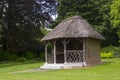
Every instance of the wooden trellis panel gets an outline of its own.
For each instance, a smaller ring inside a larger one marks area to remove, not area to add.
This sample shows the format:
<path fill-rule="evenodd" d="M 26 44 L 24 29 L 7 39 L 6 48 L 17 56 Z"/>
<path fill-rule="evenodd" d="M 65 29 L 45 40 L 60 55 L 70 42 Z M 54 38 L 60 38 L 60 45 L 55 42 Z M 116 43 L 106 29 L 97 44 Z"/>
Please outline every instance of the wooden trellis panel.
<path fill-rule="evenodd" d="M 68 63 L 78 63 L 83 62 L 83 51 L 81 50 L 67 50 L 66 53 L 66 58 Z"/>

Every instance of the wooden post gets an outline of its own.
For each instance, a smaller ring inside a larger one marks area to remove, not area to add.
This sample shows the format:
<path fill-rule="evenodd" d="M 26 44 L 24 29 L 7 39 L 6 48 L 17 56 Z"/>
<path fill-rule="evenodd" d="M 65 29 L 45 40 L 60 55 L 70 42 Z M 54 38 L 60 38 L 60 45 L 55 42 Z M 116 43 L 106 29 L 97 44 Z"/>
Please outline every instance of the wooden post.
<path fill-rule="evenodd" d="M 46 43 L 45 48 L 45 61 L 47 65 L 47 56 L 48 52 L 47 51 L 48 43 Z"/>
<path fill-rule="evenodd" d="M 83 40 L 83 66 L 87 65 L 86 64 L 85 61 L 86 63 L 86 43 L 84 38 Z"/>
<path fill-rule="evenodd" d="M 66 40 L 65 38 L 63 44 L 64 42 L 64 64 L 68 63 L 67 62 L 67 60 L 66 57 L 67 59 L 66 52 Z"/>
<path fill-rule="evenodd" d="M 54 48 L 54 64 L 56 64 L 56 41 L 53 42 Z"/>

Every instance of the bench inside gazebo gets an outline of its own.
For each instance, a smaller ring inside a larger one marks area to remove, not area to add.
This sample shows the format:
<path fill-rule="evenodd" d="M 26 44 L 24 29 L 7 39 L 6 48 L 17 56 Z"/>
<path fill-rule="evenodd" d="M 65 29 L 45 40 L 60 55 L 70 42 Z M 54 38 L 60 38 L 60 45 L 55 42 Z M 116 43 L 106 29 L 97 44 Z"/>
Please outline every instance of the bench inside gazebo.
<path fill-rule="evenodd" d="M 74 17 L 68 18 L 64 20 L 60 23 L 59 23 L 57 27 L 56 27 L 47 35 L 40 40 L 45 42 L 45 64 L 40 68 L 45 69 L 57 69 L 68 68 L 81 67 L 85 66 L 92 65 L 100 64 L 100 54 L 99 56 L 100 44 L 101 40 L 104 40 L 104 37 L 100 34 L 87 23 L 82 17 L 78 16 L 72 16 Z"/>

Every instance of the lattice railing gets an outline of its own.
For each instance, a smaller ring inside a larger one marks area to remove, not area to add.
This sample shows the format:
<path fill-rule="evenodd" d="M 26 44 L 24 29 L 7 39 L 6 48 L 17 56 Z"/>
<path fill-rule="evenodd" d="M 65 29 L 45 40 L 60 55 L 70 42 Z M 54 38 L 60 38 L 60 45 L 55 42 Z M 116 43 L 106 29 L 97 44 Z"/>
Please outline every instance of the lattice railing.
<path fill-rule="evenodd" d="M 54 62 L 54 58 L 52 53 L 48 53 L 50 54 L 47 54 L 47 62 L 49 63 L 53 63 Z"/>
<path fill-rule="evenodd" d="M 83 62 L 83 51 L 81 50 L 67 50 L 66 53 L 66 58 L 68 63 L 78 63 Z"/>

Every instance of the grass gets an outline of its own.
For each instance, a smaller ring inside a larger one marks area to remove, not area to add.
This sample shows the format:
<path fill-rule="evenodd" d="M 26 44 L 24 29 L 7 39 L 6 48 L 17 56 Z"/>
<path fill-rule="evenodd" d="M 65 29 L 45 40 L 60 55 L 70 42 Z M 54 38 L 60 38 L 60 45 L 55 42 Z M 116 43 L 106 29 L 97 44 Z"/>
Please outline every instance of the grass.
<path fill-rule="evenodd" d="M 39 68 L 43 63 L 43 62 L 34 61 L 30 61 L 22 63 L 18 62 L 6 62 L 0 63 L 0 80 L 120 80 L 120 58 L 115 58 L 117 59 L 104 59 L 101 61 L 106 62 L 104 64 L 92 67 L 86 68 L 69 69 L 63 70 L 55 70 L 39 72 L 32 72 L 24 73 L 10 74 L 10 72 L 13 72 L 18 71 L 31 69 L 35 68 Z"/>

